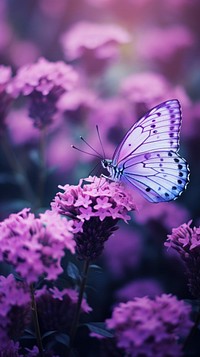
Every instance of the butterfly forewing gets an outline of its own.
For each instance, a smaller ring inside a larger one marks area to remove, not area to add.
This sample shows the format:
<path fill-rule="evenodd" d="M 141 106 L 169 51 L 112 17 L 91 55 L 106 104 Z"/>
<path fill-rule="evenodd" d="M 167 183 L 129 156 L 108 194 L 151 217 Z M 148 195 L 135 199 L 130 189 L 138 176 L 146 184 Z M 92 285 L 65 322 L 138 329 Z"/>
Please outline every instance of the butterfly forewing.
<path fill-rule="evenodd" d="M 179 145 L 179 135 L 181 123 L 181 111 L 179 101 L 174 99 L 162 103 L 148 112 L 147 114 L 131 127 L 120 144 L 116 149 L 112 161 L 112 166 L 116 168 L 111 174 L 112 179 L 123 182 L 130 187 L 138 189 L 146 199 L 152 202 L 170 201 L 177 198 L 185 188 L 188 181 L 189 170 L 186 161 L 180 157 L 178 153 Z M 114 172 L 120 172 L 120 175 L 114 177 Z"/>
<path fill-rule="evenodd" d="M 120 144 L 115 151 L 113 158 L 113 164 L 117 165 L 128 157 L 137 155 L 142 153 L 163 150 L 167 151 L 172 150 L 177 151 L 179 147 L 179 134 L 181 122 L 181 114 L 180 105 L 178 101 L 175 99 L 162 103 L 156 107 L 151 110 L 143 117 L 131 127 Z"/>

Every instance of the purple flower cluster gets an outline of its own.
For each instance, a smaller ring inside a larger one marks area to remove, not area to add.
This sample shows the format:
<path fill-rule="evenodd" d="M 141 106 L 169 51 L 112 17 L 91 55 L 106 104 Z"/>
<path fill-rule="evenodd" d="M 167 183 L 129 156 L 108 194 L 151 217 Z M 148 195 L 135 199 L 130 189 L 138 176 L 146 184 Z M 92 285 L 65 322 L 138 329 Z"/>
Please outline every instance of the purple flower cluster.
<path fill-rule="evenodd" d="M 63 35 L 61 40 L 63 48 L 66 58 L 71 60 L 79 58 L 82 58 L 83 62 L 83 66 L 90 74 L 94 72 L 98 72 L 103 69 L 108 62 L 109 61 L 114 58 L 115 59 L 118 54 L 118 46 L 125 43 L 130 42 L 130 36 L 124 29 L 117 25 L 105 24 L 101 24 L 89 22 L 79 22 Z"/>
<path fill-rule="evenodd" d="M 39 58 L 39 60 L 34 64 L 24 66 L 19 69 L 15 77 L 8 87 L 8 92 L 16 97 L 21 94 L 30 98 L 30 104 L 29 111 L 30 117 L 34 119 L 35 127 L 42 128 L 52 123 L 56 110 L 56 105 L 58 100 L 62 94 L 75 88 L 78 82 L 78 76 L 72 67 L 61 61 L 55 62 L 50 62 L 43 58 Z"/>
<path fill-rule="evenodd" d="M 24 330 L 30 322 L 30 307 L 29 309 L 30 301 L 30 295 L 28 290 L 26 286 L 22 282 L 16 281 L 14 277 L 11 274 L 6 277 L 0 276 L 0 352 L 7 348 L 10 343 L 10 339 L 16 339 L 20 337 Z"/>
<path fill-rule="evenodd" d="M 34 214 L 30 213 L 30 209 L 23 209 L 22 211 L 16 214 L 11 214 L 9 218 L 0 223 L 0 260 L 8 263 L 15 267 L 17 273 L 29 284 L 35 282 L 37 282 L 40 276 L 45 276 L 50 280 L 56 279 L 62 271 L 61 263 L 61 259 L 64 255 L 66 249 L 73 253 L 75 244 L 71 230 L 71 223 L 66 220 L 66 218 L 62 218 L 54 212 L 48 211 L 40 215 L 40 218 L 35 218 Z"/>
<path fill-rule="evenodd" d="M 168 235 L 167 241 L 165 242 L 165 246 L 173 249 L 177 251 L 181 258 L 184 262 L 187 270 L 188 284 L 189 289 L 193 296 L 200 299 L 200 277 L 199 273 L 200 269 L 200 227 L 196 227 L 192 228 L 190 226 L 192 221 L 187 222 L 189 223 L 185 223 L 177 228 L 172 228 L 172 234 Z"/>
<path fill-rule="evenodd" d="M 135 209 L 135 205 L 131 196 L 128 191 L 126 192 L 123 186 L 118 183 L 113 182 L 109 182 L 104 178 L 90 177 L 84 180 L 82 178 L 77 186 L 64 185 L 59 187 L 65 191 L 63 193 L 58 192 L 52 204 L 52 208 L 59 213 L 73 219 L 76 245 L 76 252 L 80 260 L 81 259 L 95 259 L 103 251 L 104 243 L 116 229 L 116 224 L 120 218 L 126 222 L 131 218 L 127 213 Z"/>
<path fill-rule="evenodd" d="M 114 329 L 114 333 L 117 341 L 117 346 L 125 351 L 129 356 L 134 357 L 142 356 L 149 357 L 161 357 L 165 356 L 172 357 L 182 356 L 181 347 L 178 343 L 179 338 L 187 335 L 192 325 L 190 318 L 191 307 L 183 301 L 179 301 L 175 296 L 163 294 L 152 300 L 147 297 L 137 298 L 126 303 L 122 303 L 114 308 L 111 319 L 106 320 L 106 324 L 109 329 Z"/>
<path fill-rule="evenodd" d="M 12 76 L 12 72 L 10 67 L 2 65 L 0 65 L 0 132 L 4 130 L 5 128 L 5 119 L 12 96 L 9 94 L 8 93 L 8 86 Z"/>
<path fill-rule="evenodd" d="M 25 355 L 20 354 L 19 351 L 20 347 L 18 342 L 15 343 L 13 340 L 11 340 L 4 343 L 0 347 L 1 356 L 6 357 L 22 357 Z"/>
<path fill-rule="evenodd" d="M 117 231 L 115 235 L 110 237 L 110 238 L 106 243 L 104 252 L 103 257 L 104 255 L 106 265 L 113 276 L 117 280 L 127 276 L 127 272 L 131 272 L 135 271 L 138 267 L 141 261 L 142 249 L 142 241 L 141 237 L 134 232 L 133 231 L 132 227 L 127 226 L 119 228 L 121 229 Z"/>
<path fill-rule="evenodd" d="M 75 311 L 78 299 L 78 291 L 68 288 L 61 291 L 56 287 L 53 288 L 44 288 L 36 294 L 37 298 L 36 299 L 38 312 L 39 316 L 40 326 L 42 333 L 55 330 L 69 333 L 72 321 Z M 85 298 L 83 298 L 81 306 L 81 313 L 89 313 L 93 310 L 88 304 Z"/>
<path fill-rule="evenodd" d="M 149 60 L 153 60 L 154 62 L 159 61 L 166 63 L 173 60 L 178 55 L 182 55 L 190 48 L 194 45 L 194 37 L 191 31 L 187 27 L 178 25 L 180 26 L 175 26 L 164 28 L 154 28 L 144 33 L 139 42 L 138 47 L 138 51 L 142 57 Z"/>

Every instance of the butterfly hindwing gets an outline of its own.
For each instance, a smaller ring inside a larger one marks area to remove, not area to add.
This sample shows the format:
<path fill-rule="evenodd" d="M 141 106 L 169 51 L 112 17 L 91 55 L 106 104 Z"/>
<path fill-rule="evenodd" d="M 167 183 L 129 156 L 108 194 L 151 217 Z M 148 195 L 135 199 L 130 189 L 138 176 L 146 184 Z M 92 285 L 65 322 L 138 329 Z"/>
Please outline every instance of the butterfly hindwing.
<path fill-rule="evenodd" d="M 174 200 L 179 196 L 188 183 L 188 166 L 185 160 L 180 157 L 176 152 L 170 151 L 168 152 L 162 151 L 145 154 L 142 154 L 136 157 L 129 158 L 124 165 L 123 173 L 120 180 L 130 187 L 133 186 L 140 191 L 145 198 L 152 202 L 158 202 Z"/>

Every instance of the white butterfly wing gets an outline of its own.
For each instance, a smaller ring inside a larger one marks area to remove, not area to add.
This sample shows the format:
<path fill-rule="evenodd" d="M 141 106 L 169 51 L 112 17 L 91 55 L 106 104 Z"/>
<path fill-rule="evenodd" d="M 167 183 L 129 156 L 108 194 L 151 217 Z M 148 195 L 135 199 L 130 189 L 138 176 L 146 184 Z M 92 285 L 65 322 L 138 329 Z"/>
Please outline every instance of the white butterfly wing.
<path fill-rule="evenodd" d="M 113 156 L 113 165 L 117 165 L 128 157 L 138 155 L 142 153 L 150 152 L 158 150 L 167 151 L 172 150 L 177 151 L 179 147 L 179 135 L 181 123 L 181 109 L 178 100 L 174 99 L 175 100 L 170 100 L 160 104 L 151 110 L 144 116 L 132 126 L 125 136 L 120 144 L 116 149 Z"/>
<path fill-rule="evenodd" d="M 181 158 L 178 154 L 172 151 L 161 151 L 138 155 L 127 160 L 123 164 L 124 170 L 120 180 L 128 186 L 133 186 L 142 193 L 145 198 L 152 202 L 158 202 L 174 200 L 182 193 L 188 182 L 188 175 L 189 171 L 188 166 L 185 160 Z"/>
<path fill-rule="evenodd" d="M 152 202 L 170 201 L 177 198 L 185 188 L 188 182 L 189 170 L 188 166 L 185 160 L 178 155 L 179 143 L 179 135 L 181 123 L 181 110 L 178 100 L 174 99 L 162 103 L 148 112 L 147 114 L 131 127 L 120 144 L 115 151 L 112 161 L 113 166 L 116 166 L 122 173 L 120 177 L 120 181 L 131 187 L 133 186 L 142 193 L 145 198 Z"/>

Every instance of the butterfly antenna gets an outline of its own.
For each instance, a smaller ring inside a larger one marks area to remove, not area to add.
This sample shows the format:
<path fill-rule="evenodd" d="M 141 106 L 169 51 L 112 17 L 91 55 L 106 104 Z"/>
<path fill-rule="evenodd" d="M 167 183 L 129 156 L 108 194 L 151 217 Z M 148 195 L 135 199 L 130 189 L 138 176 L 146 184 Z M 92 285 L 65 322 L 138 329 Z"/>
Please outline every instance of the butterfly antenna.
<path fill-rule="evenodd" d="M 72 148 L 78 151 L 86 154 L 91 156 L 96 157 L 101 159 L 101 156 L 99 154 L 97 155 L 90 153 L 86 151 L 80 149 L 73 145 L 71 145 Z"/>
<path fill-rule="evenodd" d="M 106 155 L 105 157 L 105 153 L 101 138 L 98 125 L 96 125 L 97 134 L 99 139 L 103 154 L 103 158 L 105 159 Z"/>
<path fill-rule="evenodd" d="M 102 158 L 102 157 L 89 143 L 81 136 L 80 135 L 80 139 L 93 151 L 99 156 L 96 157 Z"/>

